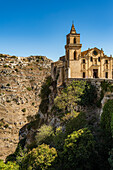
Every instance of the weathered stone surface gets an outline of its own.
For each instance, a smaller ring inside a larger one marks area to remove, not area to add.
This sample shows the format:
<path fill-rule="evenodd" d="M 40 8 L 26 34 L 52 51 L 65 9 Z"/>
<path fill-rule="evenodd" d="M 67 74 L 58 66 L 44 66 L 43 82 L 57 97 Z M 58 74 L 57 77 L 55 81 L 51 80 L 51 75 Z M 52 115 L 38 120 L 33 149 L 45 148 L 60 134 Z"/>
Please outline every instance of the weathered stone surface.
<path fill-rule="evenodd" d="M 18 57 L 14 57 L 7 55 L 3 55 L 3 56 L 0 60 L 0 159 L 4 159 L 10 154 L 14 152 L 19 140 L 19 132 L 21 128 L 27 124 L 30 120 L 29 121 L 29 116 L 32 116 L 31 117 L 37 113 L 39 108 L 40 102 L 39 94 L 40 92 L 41 86 L 45 78 L 45 77 L 50 75 L 50 72 L 51 60 L 43 56 Z"/>

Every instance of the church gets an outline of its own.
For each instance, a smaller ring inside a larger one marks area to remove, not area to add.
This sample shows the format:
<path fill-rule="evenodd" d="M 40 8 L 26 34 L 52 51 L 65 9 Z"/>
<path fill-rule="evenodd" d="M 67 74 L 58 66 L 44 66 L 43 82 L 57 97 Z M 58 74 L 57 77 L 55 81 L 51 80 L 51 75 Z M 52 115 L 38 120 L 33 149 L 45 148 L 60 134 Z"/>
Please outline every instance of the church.
<path fill-rule="evenodd" d="M 81 52 L 82 43 L 81 45 L 80 42 L 80 34 L 77 33 L 75 29 L 74 24 L 72 24 L 72 26 L 69 34 L 68 34 L 66 38 L 67 40 L 65 47 L 65 56 L 60 57 L 58 61 L 51 64 L 51 73 L 53 80 L 56 80 L 57 78 L 57 85 L 59 86 L 71 79 L 113 79 L 113 60 L 112 56 L 108 57 L 109 56 L 105 55 L 103 49 L 99 49 L 95 47 L 93 48 L 88 48 L 88 50 L 84 51 Z"/>

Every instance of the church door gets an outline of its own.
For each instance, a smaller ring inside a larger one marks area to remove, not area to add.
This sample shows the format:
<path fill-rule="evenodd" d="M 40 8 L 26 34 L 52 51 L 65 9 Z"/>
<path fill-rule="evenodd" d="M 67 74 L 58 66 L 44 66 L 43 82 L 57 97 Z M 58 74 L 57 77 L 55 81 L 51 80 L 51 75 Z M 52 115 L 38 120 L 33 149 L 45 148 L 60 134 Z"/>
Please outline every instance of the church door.
<path fill-rule="evenodd" d="M 98 69 L 93 69 L 93 78 L 98 78 Z"/>

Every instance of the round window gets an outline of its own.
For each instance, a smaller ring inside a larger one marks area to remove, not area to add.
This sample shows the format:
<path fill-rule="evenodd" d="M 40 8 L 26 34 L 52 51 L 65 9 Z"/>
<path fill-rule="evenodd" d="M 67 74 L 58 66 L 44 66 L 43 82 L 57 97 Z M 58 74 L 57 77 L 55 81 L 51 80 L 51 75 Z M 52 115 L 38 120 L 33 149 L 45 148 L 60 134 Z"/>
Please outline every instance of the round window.
<path fill-rule="evenodd" d="M 98 55 L 98 53 L 95 49 L 93 52 L 94 55 Z"/>

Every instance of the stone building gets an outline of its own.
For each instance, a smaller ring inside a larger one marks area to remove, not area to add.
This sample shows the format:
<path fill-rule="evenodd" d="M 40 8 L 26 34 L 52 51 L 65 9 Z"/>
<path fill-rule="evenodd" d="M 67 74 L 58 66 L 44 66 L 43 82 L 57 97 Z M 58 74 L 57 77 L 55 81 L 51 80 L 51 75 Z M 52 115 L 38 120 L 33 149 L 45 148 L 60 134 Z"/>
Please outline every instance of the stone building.
<path fill-rule="evenodd" d="M 103 50 L 95 47 L 82 52 L 81 51 L 82 44 L 80 44 L 80 34 L 77 33 L 75 29 L 74 24 L 72 24 L 71 30 L 69 34 L 67 36 L 67 42 L 65 46 L 65 56 L 60 57 L 58 61 L 51 64 L 51 73 L 53 80 L 56 80 L 57 78 L 57 85 L 60 85 L 66 82 L 70 79 L 113 79 L 113 60 L 112 56 L 108 57 L 109 56 L 105 55 Z"/>

